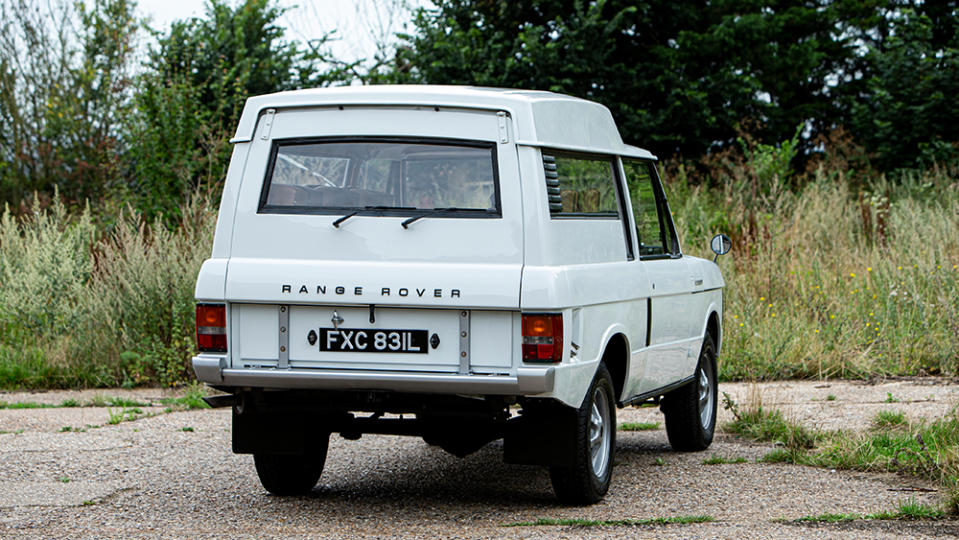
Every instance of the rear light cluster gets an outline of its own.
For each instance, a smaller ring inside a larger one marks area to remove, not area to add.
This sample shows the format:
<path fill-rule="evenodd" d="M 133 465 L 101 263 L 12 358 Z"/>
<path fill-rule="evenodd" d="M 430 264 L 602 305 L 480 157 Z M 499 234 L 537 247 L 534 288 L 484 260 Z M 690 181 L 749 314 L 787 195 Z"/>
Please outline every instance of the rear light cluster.
<path fill-rule="evenodd" d="M 196 329 L 197 347 L 200 352 L 227 352 L 226 322 L 226 307 L 222 304 L 196 304 Z"/>
<path fill-rule="evenodd" d="M 561 314 L 523 314 L 522 319 L 522 348 L 523 360 L 529 362 L 558 362 L 562 360 L 563 354 L 563 319 Z"/>

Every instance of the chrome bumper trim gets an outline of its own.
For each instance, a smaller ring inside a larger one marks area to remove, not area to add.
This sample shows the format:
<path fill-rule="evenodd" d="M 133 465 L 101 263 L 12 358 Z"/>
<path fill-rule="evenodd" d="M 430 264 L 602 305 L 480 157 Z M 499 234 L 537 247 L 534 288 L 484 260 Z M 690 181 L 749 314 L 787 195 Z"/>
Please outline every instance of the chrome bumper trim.
<path fill-rule="evenodd" d="M 554 389 L 555 367 L 517 368 L 517 376 L 493 375 L 467 375 L 430 373 L 353 371 L 345 370 L 276 369 L 270 368 L 239 369 L 225 368 L 225 360 L 217 357 L 198 356 L 193 358 L 194 371 L 201 382 L 220 386 L 294 389 L 361 390 L 387 390 L 403 392 L 493 395 L 534 395 L 550 392 Z"/>

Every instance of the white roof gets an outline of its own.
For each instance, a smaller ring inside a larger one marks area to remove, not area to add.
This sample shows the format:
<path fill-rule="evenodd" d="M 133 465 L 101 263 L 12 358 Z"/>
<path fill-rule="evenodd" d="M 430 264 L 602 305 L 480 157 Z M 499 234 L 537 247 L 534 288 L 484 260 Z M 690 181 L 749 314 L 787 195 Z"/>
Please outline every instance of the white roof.
<path fill-rule="evenodd" d="M 588 152 L 615 154 L 656 159 L 649 151 L 624 144 L 609 110 L 602 104 L 553 92 L 458 86 L 420 85 L 370 85 L 298 90 L 252 97 L 247 100 L 233 142 L 246 142 L 252 139 L 257 120 L 263 110 L 299 107 L 349 106 L 418 106 L 464 108 L 507 112 L 512 120 L 518 144 Z"/>

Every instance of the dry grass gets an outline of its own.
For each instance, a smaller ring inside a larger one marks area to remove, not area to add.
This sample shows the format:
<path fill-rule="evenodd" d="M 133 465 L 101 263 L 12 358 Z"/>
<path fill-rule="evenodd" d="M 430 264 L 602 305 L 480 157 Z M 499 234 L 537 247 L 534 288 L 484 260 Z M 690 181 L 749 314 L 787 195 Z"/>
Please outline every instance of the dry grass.
<path fill-rule="evenodd" d="M 727 380 L 765 380 L 799 378 L 864 378 L 878 375 L 959 374 L 959 184 L 953 171 L 938 169 L 905 174 L 894 183 L 881 176 L 870 179 L 844 171 L 822 169 L 806 180 L 790 177 L 777 153 L 789 148 L 757 147 L 746 160 L 715 172 L 713 188 L 689 183 L 680 168 L 666 186 L 686 253 L 708 257 L 708 238 L 721 231 L 733 237 L 733 253 L 719 260 L 727 282 L 720 378 Z M 0 387 L 63 387 L 155 384 L 180 385 L 192 379 L 187 363 L 193 351 L 193 289 L 198 268 L 211 249 L 216 210 L 208 200 L 198 199 L 180 210 L 184 217 L 173 230 L 126 211 L 112 221 L 88 210 L 71 215 L 58 203 L 19 220 L 6 211 L 0 219 Z"/>
<path fill-rule="evenodd" d="M 686 251 L 705 256 L 710 234 L 725 231 L 735 240 L 732 254 L 719 260 L 727 282 L 724 322 L 725 334 L 720 374 L 726 380 L 763 380 L 797 378 L 860 378 L 879 375 L 957 374 L 959 363 L 959 253 L 959 181 L 940 170 L 905 177 L 902 184 L 893 185 L 881 178 L 856 193 L 842 176 L 819 172 L 812 182 L 795 191 L 776 190 L 772 195 L 751 198 L 735 186 L 735 178 L 720 191 L 677 184 L 675 214 L 684 238 L 698 242 L 683 244 Z"/>

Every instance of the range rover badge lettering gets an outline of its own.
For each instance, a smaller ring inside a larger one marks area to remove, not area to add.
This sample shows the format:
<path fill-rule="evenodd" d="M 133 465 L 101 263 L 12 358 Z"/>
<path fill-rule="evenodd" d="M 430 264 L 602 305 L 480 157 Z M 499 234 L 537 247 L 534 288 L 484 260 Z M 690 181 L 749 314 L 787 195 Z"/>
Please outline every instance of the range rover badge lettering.
<path fill-rule="evenodd" d="M 331 321 L 334 327 L 334 329 L 338 329 L 338 325 L 343 323 L 344 319 L 338 315 L 338 314 L 336 310 L 334 310 L 333 315 L 331 319 Z"/>

